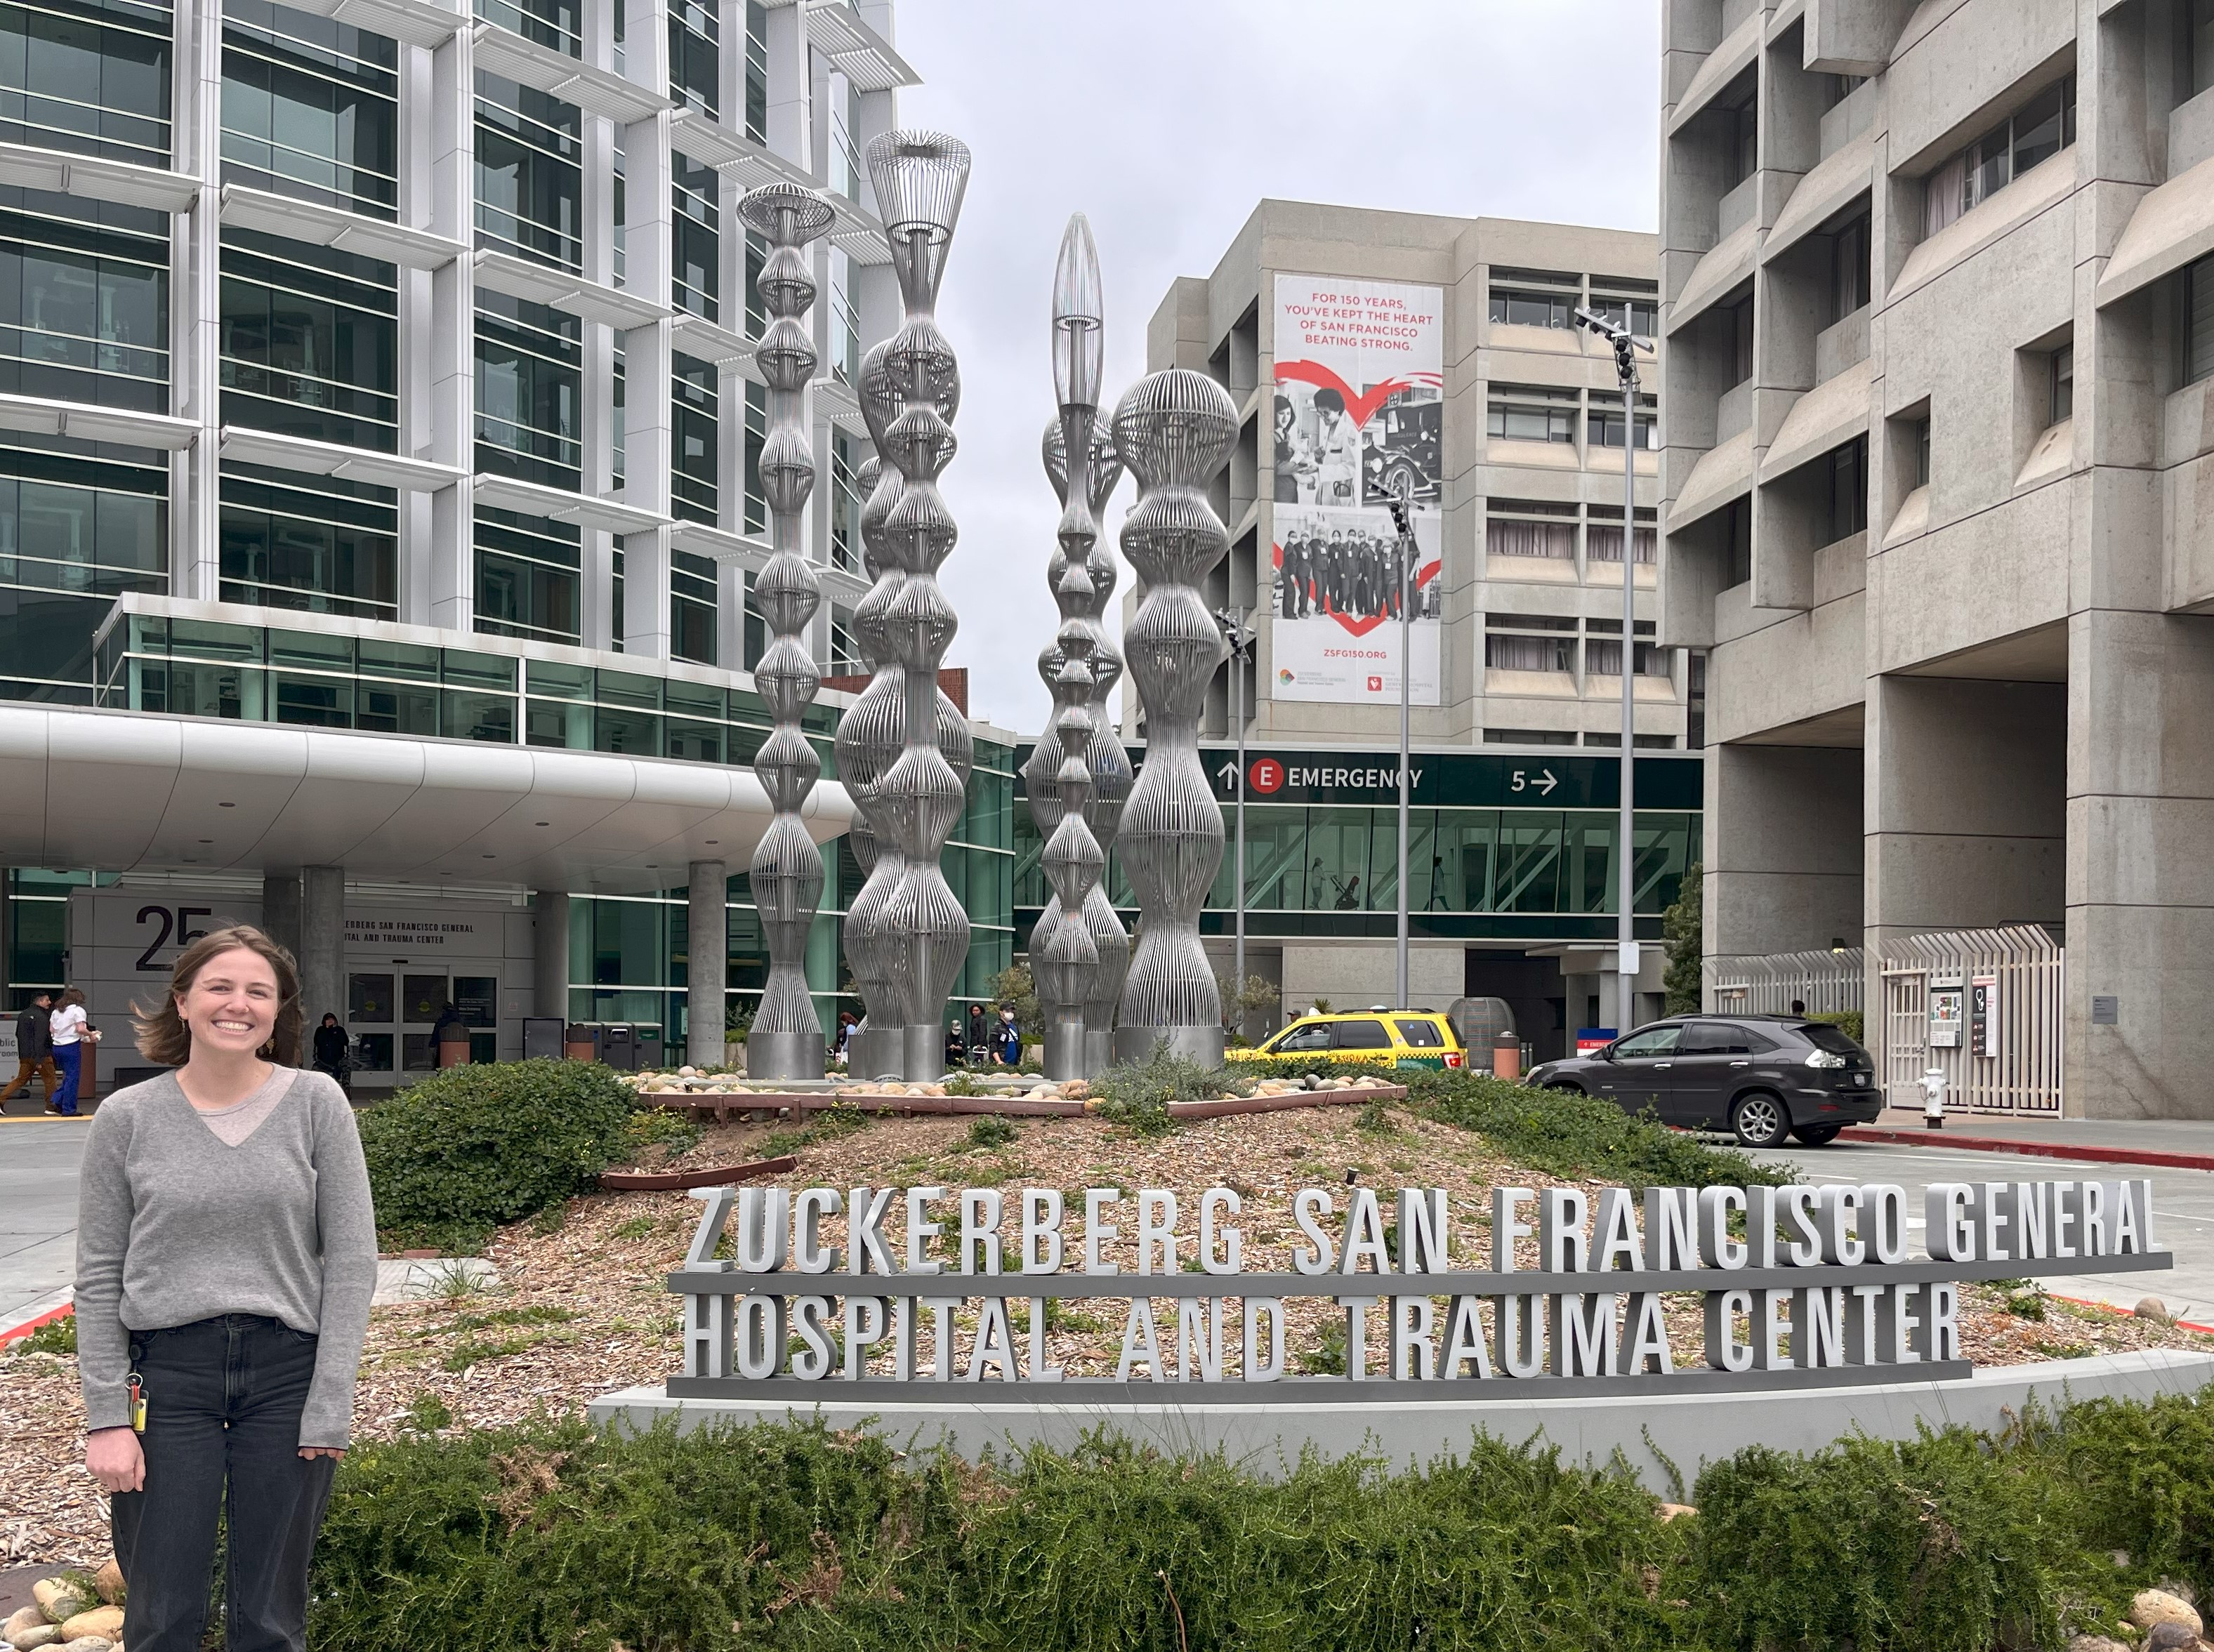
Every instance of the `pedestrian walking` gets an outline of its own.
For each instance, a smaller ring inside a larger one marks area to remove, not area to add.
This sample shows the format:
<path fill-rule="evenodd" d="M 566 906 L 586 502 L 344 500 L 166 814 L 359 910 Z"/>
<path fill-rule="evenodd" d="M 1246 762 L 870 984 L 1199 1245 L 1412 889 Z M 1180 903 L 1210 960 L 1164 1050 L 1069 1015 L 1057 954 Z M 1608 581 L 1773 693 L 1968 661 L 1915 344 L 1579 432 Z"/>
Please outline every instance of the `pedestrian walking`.
<path fill-rule="evenodd" d="M 46 1109 L 52 1111 L 60 1081 L 53 1057 L 51 1026 L 52 994 L 40 989 L 17 1018 L 16 1038 L 19 1068 L 16 1076 L 0 1093 L 0 1105 L 22 1091 L 34 1075 L 41 1077 L 46 1086 Z"/>
<path fill-rule="evenodd" d="M 376 1237 L 367 1174 L 350 1106 L 327 1074 L 297 1071 L 302 1028 L 294 958 L 256 928 L 215 930 L 183 950 L 158 1008 L 135 1015 L 139 1051 L 172 1071 L 115 1092 L 94 1119 L 82 1167 L 76 1298 L 89 1471 L 111 1498 L 113 1539 L 127 1589 L 122 1640 L 139 1652 L 196 1652 L 202 1641 L 220 1520 L 226 1537 L 225 1645 L 242 1652 L 302 1652 L 311 1557 L 338 1460 L 348 1448 L 354 1392 L 376 1275 Z"/>
<path fill-rule="evenodd" d="M 326 1012 L 314 1036 L 313 1049 L 315 1070 L 332 1078 L 344 1092 L 348 1083 L 350 1041 L 349 1035 L 334 1013 Z"/>
<path fill-rule="evenodd" d="M 99 1035 L 89 1027 L 83 993 L 73 987 L 64 988 L 49 1018 L 49 1031 L 54 1059 L 58 1068 L 61 1081 L 58 1090 L 52 1092 L 52 1101 L 46 1111 L 62 1117 L 79 1116 L 78 1098 L 83 1049 L 88 1040 L 95 1041 Z"/>
<path fill-rule="evenodd" d="M 1014 1012 L 1012 1007 L 1003 1007 L 1000 1012 L 1000 1024 L 996 1031 L 1000 1062 L 1009 1068 L 1019 1068 L 1021 1058 L 1021 1038 Z"/>

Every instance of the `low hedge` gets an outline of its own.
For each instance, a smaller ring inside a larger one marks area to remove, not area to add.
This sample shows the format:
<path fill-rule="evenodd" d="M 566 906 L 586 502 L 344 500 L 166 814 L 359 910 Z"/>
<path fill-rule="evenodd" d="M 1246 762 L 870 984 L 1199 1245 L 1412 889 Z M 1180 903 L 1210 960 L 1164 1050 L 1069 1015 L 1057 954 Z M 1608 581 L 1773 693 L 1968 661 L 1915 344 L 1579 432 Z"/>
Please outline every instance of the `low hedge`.
<path fill-rule="evenodd" d="M 475 1249 L 494 1227 L 533 1215 L 590 1185 L 598 1172 L 636 1147 L 630 1123 L 636 1098 L 609 1068 L 592 1063 L 535 1059 L 526 1062 L 462 1066 L 441 1072 L 366 1110 L 359 1122 L 382 1243 L 388 1249 L 429 1244 L 450 1251 Z"/>
<path fill-rule="evenodd" d="M 883 1435 L 803 1423 L 615 1437 L 572 1422 L 361 1445 L 346 1459 L 316 1557 L 311 1641 L 322 1652 L 385 1652 L 392 1647 L 709 1652 L 740 1648 L 1027 1649 L 1040 1652 L 1183 1652 L 1216 1648 L 1367 1649 L 1901 1649 L 1905 1652 L 2061 1649 L 2073 1633 L 2113 1633 L 2131 1593 L 2162 1582 L 2214 1588 L 2214 1389 L 2199 1397 L 2031 1413 L 1999 1437 L 1954 1427 L 1901 1445 L 1856 1438 L 1807 1456 L 1751 1447 L 1708 1467 L 1687 1495 L 1698 1513 L 1671 1521 L 1621 1464 L 1594 1472 L 1485 1438 L 1419 1472 L 1310 1459 L 1266 1481 L 1218 1457 L 1166 1458 L 1109 1438 L 976 1467 L 937 1452 L 907 1456 Z"/>

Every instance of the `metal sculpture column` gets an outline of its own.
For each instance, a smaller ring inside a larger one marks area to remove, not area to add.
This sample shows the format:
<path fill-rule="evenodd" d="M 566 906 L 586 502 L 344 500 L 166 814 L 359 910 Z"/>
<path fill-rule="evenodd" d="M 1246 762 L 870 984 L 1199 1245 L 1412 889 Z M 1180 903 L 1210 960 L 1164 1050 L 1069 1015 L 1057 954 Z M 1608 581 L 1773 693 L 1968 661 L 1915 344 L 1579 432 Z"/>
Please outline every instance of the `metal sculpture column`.
<path fill-rule="evenodd" d="M 1047 1019 L 1044 1066 L 1047 1077 L 1061 1080 L 1090 1075 L 1086 1027 L 1087 1002 L 1095 994 L 1103 953 L 1087 921 L 1087 906 L 1104 866 L 1104 855 L 1087 817 L 1092 777 L 1088 748 L 1098 730 L 1092 705 L 1095 654 L 1102 639 L 1093 610 L 1096 595 L 1090 561 L 1098 535 L 1092 464 L 1103 358 L 1104 308 L 1097 255 L 1086 219 L 1077 213 L 1065 230 L 1054 285 L 1051 341 L 1060 441 L 1047 443 L 1047 466 L 1064 507 L 1048 578 L 1062 620 L 1055 642 L 1041 656 L 1040 670 L 1055 702 L 1055 715 L 1025 772 L 1034 816 L 1047 839 L 1041 860 L 1054 892 L 1033 933 L 1030 948 L 1041 1006 Z M 1111 466 L 1109 486 L 1120 470 Z"/>
<path fill-rule="evenodd" d="M 749 192 L 738 204 L 740 218 L 771 244 L 756 287 L 771 317 L 755 354 L 769 391 L 769 425 L 758 467 L 772 519 L 772 554 L 756 581 L 753 596 L 773 636 L 755 670 L 755 683 L 775 724 L 755 761 L 755 773 L 768 792 L 774 813 L 750 860 L 750 885 L 770 960 L 763 992 L 746 1044 L 749 1078 L 819 1079 L 824 1071 L 825 1037 L 804 969 L 809 933 L 818 910 L 824 877 L 822 860 L 799 813 L 820 773 L 820 759 L 802 731 L 801 718 L 818 693 L 820 676 L 804 634 L 821 603 L 817 578 L 804 551 L 803 517 L 816 477 L 805 418 L 805 394 L 818 360 L 810 333 L 802 320 L 816 295 L 804 247 L 826 232 L 835 216 L 827 199 L 798 186 L 775 182 Z"/>
<path fill-rule="evenodd" d="M 853 611 L 853 635 L 871 682 L 839 722 L 835 741 L 840 775 L 859 815 L 847 831 L 848 843 L 865 881 L 849 908 L 845 929 L 845 952 L 864 1006 L 865 1026 L 849 1043 L 848 1074 L 874 1078 L 902 1074 L 905 1003 L 893 984 L 894 964 L 886 949 L 898 943 L 882 931 L 883 910 L 905 862 L 884 836 L 878 782 L 902 749 L 904 674 L 889 658 L 888 614 L 903 577 L 887 560 L 884 538 L 885 519 L 899 490 L 899 476 L 872 454 L 858 469 L 855 480 L 865 499 L 860 522 L 864 568 L 875 583 Z M 873 436 L 880 441 L 890 415 L 875 400 L 866 400 L 862 407 Z"/>
<path fill-rule="evenodd" d="M 1225 1044 L 1219 991 L 1197 930 L 1198 914 L 1221 861 L 1225 835 L 1222 817 L 1198 752 L 1197 730 L 1208 687 L 1226 656 L 1226 644 L 1197 587 L 1226 552 L 1228 535 L 1204 492 L 1236 438 L 1236 411 L 1226 392 L 1213 378 L 1190 370 L 1174 369 L 1149 375 L 1125 395 L 1112 420 L 1115 444 L 1139 485 L 1139 498 L 1122 528 L 1121 545 L 1146 591 L 1124 634 L 1124 648 L 1145 719 L 1147 753 L 1122 814 L 1120 835 L 1123 865 L 1139 901 L 1141 922 L 1114 1042 L 1117 1060 L 1142 1059 L 1158 1045 L 1212 1067 L 1221 1062 Z"/>
<path fill-rule="evenodd" d="M 872 139 L 865 153 L 903 305 L 902 327 L 864 362 L 861 400 L 899 404 L 878 440 L 879 452 L 902 479 L 884 520 L 884 555 L 903 575 L 885 613 L 886 657 L 902 670 L 903 747 L 877 781 L 882 845 L 897 849 L 903 863 L 881 914 L 881 933 L 897 940 L 890 982 L 905 1004 L 902 1068 L 909 1081 L 942 1073 L 944 1005 L 966 958 L 971 932 L 967 915 L 946 884 L 939 863 L 943 847 L 963 811 L 970 750 L 966 722 L 938 688 L 938 670 L 957 621 L 935 577 L 957 536 L 936 481 L 956 450 L 951 424 L 958 402 L 959 381 L 955 353 L 935 322 L 934 307 L 970 165 L 969 150 L 957 140 L 937 132 L 896 129 Z"/>

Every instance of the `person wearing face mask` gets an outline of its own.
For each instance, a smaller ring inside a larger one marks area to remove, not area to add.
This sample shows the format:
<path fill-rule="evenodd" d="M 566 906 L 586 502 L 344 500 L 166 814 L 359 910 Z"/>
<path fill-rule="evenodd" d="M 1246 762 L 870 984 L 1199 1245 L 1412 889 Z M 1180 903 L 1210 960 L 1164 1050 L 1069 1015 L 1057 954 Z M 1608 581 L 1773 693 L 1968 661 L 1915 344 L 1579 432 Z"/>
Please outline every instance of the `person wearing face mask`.
<path fill-rule="evenodd" d="M 374 1218 L 363 1150 L 346 1097 L 328 1074 L 297 1070 L 302 1032 L 297 970 L 291 954 L 256 928 L 217 930 L 184 948 L 160 1006 L 134 1015 L 140 1052 L 173 1071 L 114 1092 L 94 1117 L 82 1166 L 76 1300 L 89 1471 L 110 1497 L 113 1546 L 127 1586 L 122 1640 L 140 1652 L 196 1652 L 202 1640 L 220 1518 L 227 1532 L 225 1644 L 242 1652 L 303 1649 L 310 1561 L 337 1464 L 349 1445 L 354 1391 L 377 1268 Z"/>

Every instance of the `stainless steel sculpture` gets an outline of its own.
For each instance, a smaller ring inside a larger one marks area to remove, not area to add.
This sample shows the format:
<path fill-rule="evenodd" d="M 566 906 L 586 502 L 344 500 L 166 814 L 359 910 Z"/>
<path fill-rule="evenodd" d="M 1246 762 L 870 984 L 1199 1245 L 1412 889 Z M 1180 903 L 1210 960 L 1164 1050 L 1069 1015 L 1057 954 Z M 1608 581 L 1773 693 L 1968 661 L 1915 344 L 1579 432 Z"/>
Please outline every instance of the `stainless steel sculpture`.
<path fill-rule="evenodd" d="M 1111 555 L 1098 548 L 1099 514 L 1122 472 L 1097 414 L 1104 353 L 1104 309 L 1097 256 L 1086 221 L 1078 213 L 1070 218 L 1057 264 L 1053 299 L 1052 350 L 1058 410 L 1043 444 L 1045 468 L 1064 509 L 1048 575 L 1062 622 L 1038 664 L 1056 709 L 1024 772 L 1031 807 L 1045 843 L 1042 865 L 1054 889 L 1031 939 L 1030 951 L 1046 1027 L 1044 1067 L 1049 1079 L 1087 1077 L 1109 1062 L 1113 1013 L 1128 967 L 1128 940 L 1099 880 L 1130 774 L 1128 759 L 1112 733 L 1104 701 L 1122 668 L 1099 621 L 1116 579 Z"/>
<path fill-rule="evenodd" d="M 1226 392 L 1214 379 L 1191 370 L 1173 369 L 1149 375 L 1126 394 L 1113 416 L 1113 439 L 1140 492 L 1121 531 L 1121 546 L 1146 591 L 1124 634 L 1124 647 L 1146 722 L 1147 755 L 1124 808 L 1119 833 L 1123 865 L 1140 904 L 1141 927 L 1122 1001 L 1114 1049 L 1118 1060 L 1141 1059 L 1159 1044 L 1211 1066 L 1220 1063 L 1225 1047 L 1219 992 L 1196 927 L 1200 909 L 1221 861 L 1225 835 L 1222 817 L 1197 750 L 1197 729 L 1208 686 L 1226 656 L 1226 644 L 1198 586 L 1226 552 L 1228 533 L 1208 504 L 1205 488 L 1236 439 L 1236 411 Z"/>
<path fill-rule="evenodd" d="M 848 1072 L 852 1076 L 892 1077 L 902 1074 L 905 1004 L 892 985 L 893 965 L 882 926 L 883 909 L 904 862 L 879 836 L 877 783 L 902 745 L 904 675 L 890 653 L 887 621 L 902 577 L 884 557 L 884 518 L 899 491 L 897 475 L 872 454 L 859 468 L 855 480 L 865 500 L 860 522 L 864 569 L 875 583 L 853 611 L 854 644 L 872 680 L 839 723 L 835 741 L 840 777 L 858 807 L 847 839 L 865 882 L 849 909 L 845 931 L 845 952 L 864 1006 L 864 1026 L 849 1040 Z M 876 401 L 863 402 L 872 435 L 881 442 L 888 416 Z"/>
<path fill-rule="evenodd" d="M 943 1073 L 943 1007 L 968 952 L 970 924 L 940 870 L 942 847 L 962 812 L 972 753 L 967 722 L 938 687 L 938 670 L 957 621 L 935 577 L 957 536 L 936 481 L 956 450 L 951 424 L 960 397 L 957 364 L 933 311 L 971 161 L 960 141 L 935 132 L 896 129 L 870 141 L 865 154 L 901 292 L 904 316 L 900 329 L 864 357 L 858 394 L 885 469 L 864 514 L 865 539 L 872 517 L 882 523 L 876 548 L 883 571 L 865 603 L 880 649 L 878 676 L 848 713 L 853 750 L 862 756 L 865 813 L 876 841 L 877 864 L 847 915 L 847 949 L 859 982 L 865 970 L 896 1010 L 901 1037 L 898 1073 L 910 1081 Z"/>
<path fill-rule="evenodd" d="M 770 959 L 762 997 L 746 1043 L 750 1078 L 818 1079 L 824 1071 L 825 1035 L 804 971 L 808 934 L 818 909 L 824 877 L 822 860 L 799 813 L 820 773 L 820 759 L 801 729 L 801 717 L 817 695 L 821 678 L 804 634 L 821 603 L 818 582 L 802 541 L 803 516 L 816 476 L 805 419 L 804 397 L 818 361 L 811 334 L 802 320 L 816 296 L 804 247 L 829 229 L 835 215 L 829 202 L 812 190 L 774 182 L 749 191 L 738 204 L 741 219 L 771 244 L 757 286 L 770 316 L 755 354 L 769 392 L 768 422 L 759 469 L 772 520 L 772 554 L 755 582 L 754 596 L 773 637 L 755 670 L 755 683 L 775 723 L 754 765 L 775 812 L 750 861 L 750 886 Z"/>

